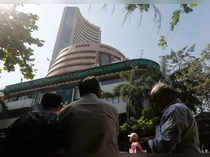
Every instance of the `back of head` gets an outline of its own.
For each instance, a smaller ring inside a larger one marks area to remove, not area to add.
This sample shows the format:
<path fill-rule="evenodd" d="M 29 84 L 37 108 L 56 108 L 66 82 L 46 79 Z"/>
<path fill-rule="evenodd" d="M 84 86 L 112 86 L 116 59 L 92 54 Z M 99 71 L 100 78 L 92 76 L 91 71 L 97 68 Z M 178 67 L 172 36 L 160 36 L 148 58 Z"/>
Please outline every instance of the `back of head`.
<path fill-rule="evenodd" d="M 61 96 L 54 93 L 47 93 L 43 95 L 41 103 L 43 106 L 43 108 L 47 109 L 52 108 L 57 109 L 61 107 L 62 98 Z"/>
<path fill-rule="evenodd" d="M 99 96 L 98 94 L 102 91 L 101 90 L 98 80 L 94 77 L 89 77 L 85 78 L 82 80 L 81 81 L 79 84 L 79 86 L 80 96 L 84 96 L 84 95 L 92 93 L 97 95 L 97 96 Z"/>
<path fill-rule="evenodd" d="M 151 95 L 155 101 L 161 101 L 161 99 L 164 100 L 165 103 L 168 104 L 166 103 L 171 103 L 176 100 L 176 99 L 178 95 L 178 93 L 166 84 L 165 84 L 161 82 L 160 82 L 156 84 L 155 84 L 151 91 Z"/>
<path fill-rule="evenodd" d="M 129 142 L 134 142 L 138 141 L 138 134 L 136 133 L 132 133 L 127 136 L 130 137 L 130 140 L 133 140 Z"/>

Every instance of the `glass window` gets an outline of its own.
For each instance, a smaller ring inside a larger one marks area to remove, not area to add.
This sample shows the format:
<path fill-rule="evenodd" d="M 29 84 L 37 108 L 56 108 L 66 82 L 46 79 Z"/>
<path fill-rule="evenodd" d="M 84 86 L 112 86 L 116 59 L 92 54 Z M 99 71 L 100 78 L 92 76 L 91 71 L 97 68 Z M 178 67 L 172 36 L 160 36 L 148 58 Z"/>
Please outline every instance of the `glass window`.
<path fill-rule="evenodd" d="M 67 104 L 72 102 L 73 92 L 73 88 L 66 88 L 68 89 L 63 89 L 56 91 L 56 94 L 60 95 L 61 97 L 62 95 L 63 103 Z"/>
<path fill-rule="evenodd" d="M 110 55 L 104 53 L 100 53 L 99 61 L 100 65 L 104 65 L 112 63 L 111 62 Z"/>
<path fill-rule="evenodd" d="M 115 56 L 111 56 L 111 63 L 115 63 L 120 61 L 120 58 Z"/>
<path fill-rule="evenodd" d="M 119 104 L 119 97 L 114 97 L 113 100 L 114 105 L 115 104 Z"/>

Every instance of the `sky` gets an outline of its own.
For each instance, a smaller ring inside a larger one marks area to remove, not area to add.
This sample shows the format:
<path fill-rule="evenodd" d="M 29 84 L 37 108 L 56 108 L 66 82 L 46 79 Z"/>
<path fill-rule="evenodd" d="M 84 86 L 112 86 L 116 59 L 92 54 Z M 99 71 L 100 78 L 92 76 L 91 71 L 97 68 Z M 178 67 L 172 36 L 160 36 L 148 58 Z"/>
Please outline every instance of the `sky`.
<path fill-rule="evenodd" d="M 79 7 L 83 17 L 93 24 L 99 26 L 102 32 L 101 37 L 101 42 L 109 45 L 119 50 L 129 59 L 140 58 L 144 58 L 151 59 L 159 63 L 160 61 L 159 56 L 164 55 L 169 53 L 171 49 L 178 50 L 188 45 L 196 44 L 196 50 L 194 54 L 198 55 L 201 50 L 205 48 L 210 41 L 210 24 L 209 15 L 210 3 L 209 1 L 204 4 L 200 4 L 194 9 L 192 13 L 180 15 L 180 21 L 173 32 L 170 31 L 170 27 L 171 15 L 174 10 L 179 8 L 179 4 L 154 4 L 161 11 L 161 28 L 158 30 L 158 23 L 154 22 L 154 9 L 150 8 L 149 12 L 142 14 L 142 20 L 140 20 L 140 15 L 139 11 L 130 14 L 124 24 L 123 23 L 126 13 L 123 4 L 111 4 L 107 5 L 101 4 L 79 4 L 75 5 L 57 4 L 42 4 L 36 5 L 28 4 L 18 9 L 25 12 L 31 12 L 36 14 L 40 17 L 37 23 L 39 30 L 33 33 L 33 36 L 45 41 L 44 46 L 40 48 L 35 46 L 31 47 L 34 49 L 35 66 L 34 68 L 38 70 L 34 79 L 46 77 L 53 49 L 63 10 L 67 6 L 75 6 Z M 17 71 L 8 73 L 3 71 L 0 75 L 1 82 L 0 87 L 1 89 L 8 85 L 19 83 L 23 77 L 17 67 Z M 160 35 L 165 35 L 169 47 L 165 50 L 163 50 L 157 46 Z"/>

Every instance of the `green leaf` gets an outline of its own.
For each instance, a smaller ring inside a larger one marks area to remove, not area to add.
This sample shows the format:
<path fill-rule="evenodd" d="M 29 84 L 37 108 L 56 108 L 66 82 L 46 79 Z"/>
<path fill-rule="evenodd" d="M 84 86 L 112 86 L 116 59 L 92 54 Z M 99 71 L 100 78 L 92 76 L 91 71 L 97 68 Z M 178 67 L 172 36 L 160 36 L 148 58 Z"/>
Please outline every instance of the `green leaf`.
<path fill-rule="evenodd" d="M 171 28 L 171 31 L 174 31 L 175 24 L 176 26 L 178 22 L 179 22 L 181 10 L 176 10 L 174 12 L 173 11 L 172 20 L 170 24 Z"/>
<path fill-rule="evenodd" d="M 168 46 L 166 40 L 165 42 L 165 37 L 162 35 L 161 34 L 159 41 L 158 46 L 162 48 L 163 50 L 167 48 Z"/>
<path fill-rule="evenodd" d="M 3 69 L 6 71 L 8 71 L 8 67 L 4 66 Z"/>
<path fill-rule="evenodd" d="M 136 4 L 127 4 L 125 9 L 129 12 L 133 12 L 137 7 Z"/>
<path fill-rule="evenodd" d="M 137 4 L 137 5 L 141 12 L 148 12 L 149 8 L 150 8 L 150 4 Z"/>
<path fill-rule="evenodd" d="M 13 10 L 9 9 L 8 10 L 4 10 L 4 12 L 0 11 L 1 15 L 0 22 L 0 30 L 1 28 L 0 35 L 1 36 L 0 45 L 1 49 L 0 54 L 0 60 L 3 62 L 4 66 L 3 70 L 5 70 L 9 72 L 15 70 L 15 65 L 17 65 L 21 67 L 21 71 L 21 72 L 24 77 L 25 78 L 30 79 L 34 77 L 34 75 L 33 64 L 34 60 L 32 56 L 34 55 L 33 51 L 32 46 L 35 45 L 39 47 L 43 46 L 44 41 L 39 39 L 32 36 L 32 32 L 36 31 L 38 28 L 37 24 L 36 26 L 37 19 L 38 21 L 38 16 L 34 14 L 22 12 L 17 10 L 13 8 Z M 22 68 L 22 67 L 27 67 L 26 69 Z"/>
<path fill-rule="evenodd" d="M 192 8 L 197 6 L 197 4 L 195 3 L 190 3 L 190 6 L 188 7 Z"/>

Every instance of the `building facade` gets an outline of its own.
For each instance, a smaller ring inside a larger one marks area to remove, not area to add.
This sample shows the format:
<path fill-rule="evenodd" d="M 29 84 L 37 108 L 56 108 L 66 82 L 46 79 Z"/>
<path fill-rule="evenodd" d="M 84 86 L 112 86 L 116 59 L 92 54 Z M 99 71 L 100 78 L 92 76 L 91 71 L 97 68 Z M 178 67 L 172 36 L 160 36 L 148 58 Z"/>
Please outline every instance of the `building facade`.
<path fill-rule="evenodd" d="M 62 50 L 62 51 L 57 57 L 54 62 L 51 66 L 50 70 L 48 72 L 47 77 L 59 75 L 64 74 L 70 72 L 74 72 L 83 70 L 95 67 L 124 61 L 126 60 L 125 56 L 118 50 L 110 46 L 103 44 L 91 42 L 81 42 L 83 43 L 74 44 L 69 46 Z"/>
<path fill-rule="evenodd" d="M 75 7 L 65 7 L 63 13 L 59 29 L 57 35 L 56 41 L 54 47 L 52 56 L 50 64 L 50 66 L 53 64 L 58 55 L 62 52 L 61 50 L 69 46 L 70 45 L 75 44 L 81 42 L 89 42 L 100 43 L 101 41 L 101 32 L 99 27 L 92 24 L 87 21 L 81 14 L 79 8 Z"/>
<path fill-rule="evenodd" d="M 35 109 L 39 109 L 39 105 L 41 101 L 43 94 L 47 92 L 53 92 L 58 94 L 62 96 L 63 100 L 63 105 L 69 104 L 73 101 L 77 100 L 79 97 L 78 84 L 82 78 L 89 76 L 95 76 L 99 81 L 103 91 L 106 92 L 112 92 L 113 88 L 125 81 L 121 79 L 118 72 L 125 71 L 130 71 L 135 65 L 141 69 L 148 69 L 153 68 L 157 70 L 160 70 L 159 64 L 151 60 L 145 59 L 134 59 L 132 60 L 125 60 L 125 61 L 97 66 L 83 70 L 71 72 L 67 72 L 62 74 L 57 75 L 43 78 L 11 85 L 8 86 L 3 90 L 5 94 L 5 102 L 9 110 L 6 112 L 1 111 L 2 109 L 0 108 L 0 121 L 2 125 L 0 127 L 0 134 L 2 129 L 6 128 L 12 123 L 21 115 L 30 110 Z M 111 102 L 117 110 L 120 115 L 125 115 L 126 111 L 126 102 L 124 102 L 118 96 L 113 98 L 108 98 L 107 101 Z"/>

